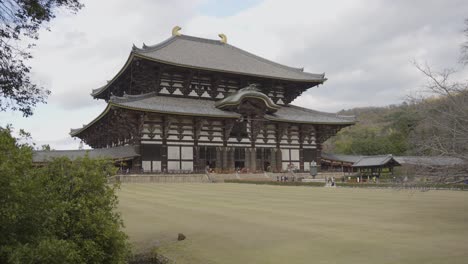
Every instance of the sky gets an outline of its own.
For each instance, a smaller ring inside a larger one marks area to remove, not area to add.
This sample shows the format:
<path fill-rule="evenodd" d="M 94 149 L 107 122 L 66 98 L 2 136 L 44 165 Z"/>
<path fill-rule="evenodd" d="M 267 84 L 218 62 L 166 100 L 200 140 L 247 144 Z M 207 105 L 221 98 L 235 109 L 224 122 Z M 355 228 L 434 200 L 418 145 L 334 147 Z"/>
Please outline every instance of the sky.
<path fill-rule="evenodd" d="M 414 62 L 431 65 L 434 69 L 454 68 L 460 70 L 458 77 L 467 79 L 468 70 L 458 63 L 460 46 L 465 40 L 463 34 L 464 20 L 468 18 L 468 1 L 464 0 L 340 0 L 317 1 L 313 0 L 234 0 L 230 1 L 202 0 L 133 0 L 83 0 L 85 7 L 75 15 L 60 9 L 56 18 L 48 24 L 49 30 L 41 30 L 33 52 L 34 58 L 28 62 L 32 68 L 32 79 L 52 91 L 47 103 L 37 106 L 32 117 L 24 118 L 20 112 L 0 112 L 0 127 L 11 123 L 14 128 L 29 131 L 37 145 L 49 144 L 53 149 L 78 149 L 80 139 L 73 139 L 69 136 L 70 128 L 77 128 L 90 122 L 104 110 L 106 102 L 90 97 L 91 90 L 101 86 L 114 77 L 124 64 L 134 44 L 140 47 L 144 43 L 150 45 L 158 43 L 170 37 L 172 28 L 176 25 L 182 27 L 182 34 L 214 39 L 218 39 L 218 33 L 227 34 L 228 43 L 265 58 L 294 67 L 304 67 L 306 72 L 325 73 L 328 80 L 322 85 L 310 89 L 295 100 L 293 104 L 322 111 L 333 112 L 354 107 L 381 106 L 402 103 L 409 94 L 423 87 L 427 80 L 414 66 Z"/>

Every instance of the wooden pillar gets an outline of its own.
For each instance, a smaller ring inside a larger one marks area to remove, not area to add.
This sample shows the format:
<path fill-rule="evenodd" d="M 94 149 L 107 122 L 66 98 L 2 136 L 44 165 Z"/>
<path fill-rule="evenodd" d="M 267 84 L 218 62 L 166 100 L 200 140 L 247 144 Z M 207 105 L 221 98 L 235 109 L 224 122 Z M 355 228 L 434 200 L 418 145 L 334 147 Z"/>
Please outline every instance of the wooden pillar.
<path fill-rule="evenodd" d="M 235 170 L 236 168 L 235 169 L 235 164 L 234 157 L 235 151 L 234 147 L 230 147 L 229 149 L 228 156 L 228 162 L 230 170 Z"/>
<path fill-rule="evenodd" d="M 317 166 L 321 166 L 321 158 L 322 148 L 322 144 L 320 143 L 316 143 L 316 160 Z"/>
<path fill-rule="evenodd" d="M 285 130 L 284 126 L 280 125 L 281 124 L 277 124 L 275 125 L 276 129 L 276 138 L 275 136 L 276 144 L 275 161 L 276 166 L 275 168 L 277 172 L 280 172 L 282 169 L 282 155 L 280 145 L 282 138 L 284 134 Z"/>
<path fill-rule="evenodd" d="M 135 170 L 139 172 L 142 170 L 142 166 L 141 147 L 141 140 L 143 132 L 142 130 L 143 130 L 145 115 L 143 114 L 139 114 L 136 116 L 137 120 L 132 124 L 136 127 L 133 128 L 134 132 L 134 148 L 137 154 L 141 155 L 140 156 L 134 159 L 132 165 Z"/>
<path fill-rule="evenodd" d="M 282 152 L 280 148 L 278 148 L 276 154 L 276 162 L 277 166 L 276 168 L 278 172 L 282 171 Z"/>
<path fill-rule="evenodd" d="M 215 169 L 220 170 L 224 169 L 223 168 L 223 153 L 222 153 L 224 148 L 222 147 L 216 147 L 216 165 Z"/>
<path fill-rule="evenodd" d="M 277 148 L 273 148 L 271 149 L 270 160 L 270 165 L 272 172 L 276 172 L 278 171 L 277 168 L 277 153 L 278 149 Z"/>
<path fill-rule="evenodd" d="M 250 148 L 244 148 L 245 154 L 245 168 L 250 168 L 251 166 L 251 155 Z"/>
<path fill-rule="evenodd" d="M 303 126 L 299 126 L 299 160 L 300 164 L 299 169 L 301 172 L 304 172 L 304 159 L 303 148 L 304 140 L 305 136 L 304 135 Z"/>
<path fill-rule="evenodd" d="M 256 148 L 250 148 L 250 160 L 251 158 L 250 166 L 250 170 L 251 172 L 255 172 L 256 170 Z"/>
<path fill-rule="evenodd" d="M 206 170 L 205 169 L 204 165 L 200 167 L 200 162 L 199 157 L 200 149 L 198 145 L 199 138 L 201 130 L 203 125 L 203 121 L 201 120 L 202 119 L 194 118 L 192 122 L 193 122 L 193 132 L 194 148 L 193 153 L 194 171 L 200 172 L 204 172 Z"/>
<path fill-rule="evenodd" d="M 221 151 L 222 153 L 222 167 L 223 171 L 229 170 L 228 169 L 228 152 L 227 147 L 223 146 Z"/>
<path fill-rule="evenodd" d="M 162 125 L 162 139 L 161 158 L 161 171 L 166 172 L 167 172 L 168 166 L 168 153 L 167 140 L 169 132 L 170 126 L 169 118 L 167 116 L 163 116 L 162 119 L 163 121 L 161 127 Z"/>

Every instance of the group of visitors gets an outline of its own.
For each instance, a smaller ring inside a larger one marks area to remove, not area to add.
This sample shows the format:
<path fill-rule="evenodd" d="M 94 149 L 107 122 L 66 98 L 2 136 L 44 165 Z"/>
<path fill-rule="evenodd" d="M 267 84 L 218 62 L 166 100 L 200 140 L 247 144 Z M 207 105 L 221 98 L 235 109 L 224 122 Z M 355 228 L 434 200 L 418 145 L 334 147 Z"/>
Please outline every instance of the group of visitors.
<path fill-rule="evenodd" d="M 277 181 L 280 182 L 287 182 L 289 181 L 294 182 L 296 180 L 294 176 L 288 177 L 290 176 L 277 176 Z"/>
<path fill-rule="evenodd" d="M 336 185 L 335 178 L 336 177 L 325 177 L 326 182 L 331 186 L 335 186 Z"/>

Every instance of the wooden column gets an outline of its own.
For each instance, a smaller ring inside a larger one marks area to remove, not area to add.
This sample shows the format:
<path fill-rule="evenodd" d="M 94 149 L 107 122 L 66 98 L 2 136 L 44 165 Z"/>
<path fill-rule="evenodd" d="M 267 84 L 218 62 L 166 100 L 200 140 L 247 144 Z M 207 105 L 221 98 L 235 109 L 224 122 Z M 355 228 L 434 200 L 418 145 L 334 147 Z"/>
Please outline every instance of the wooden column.
<path fill-rule="evenodd" d="M 245 154 L 245 168 L 250 168 L 251 166 L 251 159 L 250 154 L 251 156 L 250 149 L 251 148 L 244 148 Z"/>
<path fill-rule="evenodd" d="M 272 148 L 270 154 L 270 162 L 269 160 L 271 169 L 272 172 L 276 172 L 277 167 L 276 160 L 276 153 L 277 149 L 276 148 Z"/>
<path fill-rule="evenodd" d="M 277 171 L 281 171 L 282 169 L 282 152 L 280 147 L 282 138 L 287 131 L 288 127 L 288 124 L 283 123 L 280 123 L 276 124 L 276 146 L 277 150 L 276 155 L 276 160 L 277 168 L 276 166 Z"/>
<path fill-rule="evenodd" d="M 299 155 L 300 167 L 299 169 L 302 173 L 304 170 L 304 159 L 303 150 L 303 146 L 305 135 L 304 127 L 301 124 L 299 127 Z"/>
<path fill-rule="evenodd" d="M 233 147 L 229 147 L 227 153 L 227 159 L 228 169 L 231 171 L 235 170 L 234 152 L 235 151 Z"/>
<path fill-rule="evenodd" d="M 216 165 L 215 169 L 221 170 L 223 167 L 223 161 L 222 156 L 223 156 L 222 152 L 224 151 L 221 151 L 225 148 L 222 147 L 216 147 Z"/>
<path fill-rule="evenodd" d="M 143 135 L 143 128 L 144 124 L 145 114 L 139 114 L 137 118 L 138 118 L 138 120 L 136 124 L 136 134 L 135 143 L 134 145 L 136 153 L 140 155 L 140 156 L 134 159 L 132 166 L 138 171 L 142 171 L 142 166 L 141 147 L 141 139 Z"/>
<path fill-rule="evenodd" d="M 205 171 L 205 167 L 203 166 L 200 167 L 199 154 L 200 150 L 199 149 L 198 142 L 201 130 L 202 130 L 203 124 L 203 120 L 196 118 L 194 118 L 193 123 L 193 134 L 194 146 L 193 157 L 194 167 L 194 171 L 201 172 Z"/>
<path fill-rule="evenodd" d="M 255 172 L 256 170 L 256 148 L 252 147 L 254 148 L 250 148 L 250 170 L 251 172 Z"/>
<path fill-rule="evenodd" d="M 316 160 L 317 166 L 320 166 L 321 164 L 321 158 L 322 144 L 324 141 L 325 137 L 325 133 L 324 128 L 315 127 L 315 134 L 316 152 Z"/>
<path fill-rule="evenodd" d="M 230 137 L 231 132 L 234 126 L 235 122 L 234 120 L 225 120 L 224 122 L 223 135 L 223 154 L 222 158 L 223 170 L 229 171 L 233 169 L 235 169 L 234 166 L 234 154 L 233 149 L 227 147 L 227 144 Z"/>
<path fill-rule="evenodd" d="M 228 148 L 225 146 L 223 146 L 222 149 L 222 167 L 223 171 L 225 171 L 229 170 L 228 157 Z"/>
<path fill-rule="evenodd" d="M 168 166 L 168 153 L 167 140 L 170 128 L 171 123 L 169 117 L 163 115 L 162 119 L 163 121 L 161 127 L 162 125 L 162 135 L 161 164 L 161 169 L 163 172 L 167 172 Z"/>

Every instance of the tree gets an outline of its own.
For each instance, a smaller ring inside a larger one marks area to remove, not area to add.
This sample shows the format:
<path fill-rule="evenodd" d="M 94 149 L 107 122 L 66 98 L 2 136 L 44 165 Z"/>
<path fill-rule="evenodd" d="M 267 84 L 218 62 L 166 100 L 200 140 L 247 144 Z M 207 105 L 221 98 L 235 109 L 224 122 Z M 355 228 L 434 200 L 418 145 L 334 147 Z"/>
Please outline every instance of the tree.
<path fill-rule="evenodd" d="M 468 176 L 468 80 L 455 81 L 451 78 L 456 71 L 450 69 L 446 69 L 441 72 L 435 72 L 428 66 L 422 66 L 415 63 L 417 69 L 427 77 L 428 81 L 425 92 L 430 96 L 425 96 L 413 97 L 412 100 L 417 103 L 418 109 L 422 116 L 424 117 L 415 129 L 412 137 L 412 141 L 417 148 L 418 153 L 424 155 L 429 155 L 448 156 L 457 158 L 463 162 L 456 166 L 452 166 L 450 172 L 446 171 L 440 171 L 435 174 L 442 181 L 447 181 L 452 175 L 455 179 L 459 176 Z M 465 35 L 467 39 L 462 45 L 461 62 L 466 65 L 468 62 L 468 18 L 464 23 L 466 23 Z"/>
<path fill-rule="evenodd" d="M 66 158 L 55 159 L 43 168 L 34 168 L 32 164 L 32 147 L 26 143 L 12 137 L 10 129 L 0 129 L 0 205 L 0 263 L 124 263 L 129 255 L 129 247 L 126 236 L 122 229 L 123 225 L 120 215 L 116 212 L 117 198 L 115 191 L 118 186 L 107 185 L 107 177 L 115 172 L 115 168 L 109 160 L 96 160 L 86 157 L 72 161 Z"/>
<path fill-rule="evenodd" d="M 468 64 L 468 19 L 465 20 L 465 25 L 466 27 L 464 31 L 465 36 L 466 40 L 462 45 L 461 48 L 461 57 L 460 61 L 464 64 Z"/>
<path fill-rule="evenodd" d="M 44 103 L 50 91 L 33 83 L 29 76 L 31 68 L 24 63 L 29 59 L 32 58 L 31 49 L 34 45 L 32 41 L 38 39 L 38 31 L 45 22 L 48 22 L 55 17 L 55 11 L 59 8 L 66 8 L 76 13 L 83 5 L 77 0 L 0 0 L 0 107 L 0 111 L 5 111 L 9 109 L 21 111 L 25 117 L 32 115 L 34 106 L 39 103 Z"/>
<path fill-rule="evenodd" d="M 409 135 L 417 123 L 419 118 L 416 112 L 413 105 L 402 104 L 397 106 L 379 107 L 357 108 L 341 112 L 347 115 L 352 114 L 357 115 L 358 122 L 354 125 L 341 130 L 336 136 L 331 138 L 325 143 L 324 150 L 336 153 L 355 155 L 375 155 L 384 154 L 405 155 L 411 153 L 411 147 L 409 140 Z"/>
<path fill-rule="evenodd" d="M 450 156 L 459 158 L 468 162 L 468 82 L 451 81 L 450 77 L 455 72 L 451 70 L 447 70 L 438 73 L 433 71 L 427 66 L 423 67 L 416 65 L 417 68 L 427 77 L 429 81 L 425 89 L 432 95 L 427 97 L 412 98 L 418 103 L 419 111 L 424 112 L 424 118 L 416 128 L 417 137 L 412 138 L 414 142 L 418 147 L 418 151 L 423 154 Z"/>

